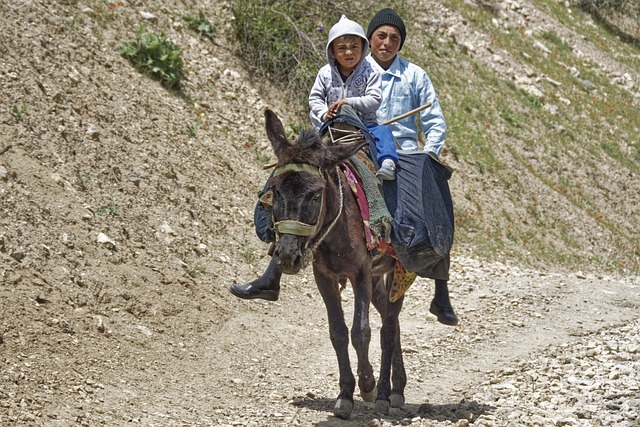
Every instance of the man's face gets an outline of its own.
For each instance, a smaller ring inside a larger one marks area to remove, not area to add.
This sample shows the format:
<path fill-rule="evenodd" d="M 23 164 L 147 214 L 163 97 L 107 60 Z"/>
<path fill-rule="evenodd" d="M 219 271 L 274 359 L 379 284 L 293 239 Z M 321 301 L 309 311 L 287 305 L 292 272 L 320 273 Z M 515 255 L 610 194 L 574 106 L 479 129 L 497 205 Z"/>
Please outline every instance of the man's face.
<path fill-rule="evenodd" d="M 339 64 L 342 72 L 347 74 L 353 71 L 360 61 L 362 57 L 364 40 L 356 36 L 342 36 L 333 41 L 331 45 L 331 52 Z"/>
<path fill-rule="evenodd" d="M 375 29 L 371 36 L 370 43 L 370 47 L 372 55 L 377 62 L 385 69 L 389 67 L 393 61 L 399 50 L 401 41 L 401 35 L 399 30 L 397 27 L 390 25 L 382 25 Z"/>

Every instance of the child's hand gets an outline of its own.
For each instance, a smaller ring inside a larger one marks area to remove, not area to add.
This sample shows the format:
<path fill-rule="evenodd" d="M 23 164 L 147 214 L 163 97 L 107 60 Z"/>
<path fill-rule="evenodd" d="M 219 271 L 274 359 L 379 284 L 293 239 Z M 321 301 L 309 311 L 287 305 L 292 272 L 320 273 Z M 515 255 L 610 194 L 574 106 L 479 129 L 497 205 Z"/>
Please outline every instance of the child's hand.
<path fill-rule="evenodd" d="M 328 120 L 332 119 L 337 116 L 339 112 L 342 105 L 346 105 L 348 104 L 346 100 L 342 99 L 341 100 L 334 102 L 333 103 L 329 105 L 329 108 L 326 114 L 326 119 Z"/>

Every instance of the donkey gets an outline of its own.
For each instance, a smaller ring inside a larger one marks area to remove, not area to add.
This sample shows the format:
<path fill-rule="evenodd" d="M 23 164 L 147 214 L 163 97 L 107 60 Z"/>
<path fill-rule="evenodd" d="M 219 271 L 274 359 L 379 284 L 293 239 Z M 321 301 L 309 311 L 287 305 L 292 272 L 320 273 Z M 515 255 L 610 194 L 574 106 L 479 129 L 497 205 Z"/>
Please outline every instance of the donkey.
<path fill-rule="evenodd" d="M 358 386 L 363 400 L 375 403 L 376 413 L 388 414 L 390 406 L 403 406 L 406 377 L 401 350 L 399 316 L 403 298 L 390 303 L 388 288 L 393 278 L 395 259 L 377 251 L 368 251 L 363 222 L 358 205 L 339 166 L 367 144 L 364 138 L 341 144 L 333 144 L 323 140 L 315 130 L 303 130 L 294 142 L 286 138 L 282 123 L 273 111 L 266 109 L 265 114 L 267 134 L 277 158 L 274 172 L 269 181 L 273 194 L 272 214 L 277 238 L 274 255 L 282 272 L 286 274 L 296 274 L 311 261 L 316 284 L 327 310 L 331 341 L 338 359 L 340 390 L 333 411 L 334 416 L 346 419 L 350 417 L 354 404 L 355 379 L 349 360 L 349 330 L 345 322 L 340 293 L 348 280 L 353 288 L 354 298 L 354 315 L 351 331 L 351 341 L 357 355 Z M 369 310 L 371 302 L 383 318 L 380 332 L 381 356 L 379 379 L 377 384 L 368 354 L 371 335 L 369 320 Z"/>

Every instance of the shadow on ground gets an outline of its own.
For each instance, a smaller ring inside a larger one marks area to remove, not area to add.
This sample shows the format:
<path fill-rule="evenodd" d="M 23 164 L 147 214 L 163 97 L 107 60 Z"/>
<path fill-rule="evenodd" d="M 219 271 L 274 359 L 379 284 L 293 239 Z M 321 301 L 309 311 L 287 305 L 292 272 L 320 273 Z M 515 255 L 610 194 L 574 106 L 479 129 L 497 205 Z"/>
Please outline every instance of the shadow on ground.
<path fill-rule="evenodd" d="M 384 421 L 399 422 L 408 418 L 412 419 L 418 417 L 435 421 L 448 421 L 455 423 L 460 420 L 465 419 L 472 423 L 484 414 L 496 410 L 494 406 L 473 401 L 467 401 L 463 399 L 459 403 L 445 404 L 433 404 L 429 403 L 415 404 L 406 404 L 401 408 L 392 408 L 389 415 L 382 415 L 374 412 L 374 404 L 356 400 L 350 421 L 342 420 L 332 416 L 326 420 L 315 424 L 319 427 L 331 427 L 339 425 L 346 426 L 350 425 L 349 421 L 354 422 L 358 425 L 363 425 L 376 418 Z M 294 406 L 311 410 L 331 413 L 335 403 L 334 399 L 320 398 L 306 398 L 292 402 Z"/>

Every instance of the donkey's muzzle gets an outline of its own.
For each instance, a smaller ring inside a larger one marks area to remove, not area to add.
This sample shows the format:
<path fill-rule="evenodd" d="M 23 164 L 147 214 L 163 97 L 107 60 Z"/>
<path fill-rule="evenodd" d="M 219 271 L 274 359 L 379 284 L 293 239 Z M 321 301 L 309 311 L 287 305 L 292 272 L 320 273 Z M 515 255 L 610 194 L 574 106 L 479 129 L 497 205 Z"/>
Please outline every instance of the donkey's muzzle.
<path fill-rule="evenodd" d="M 300 245 L 300 240 L 308 240 L 295 236 L 283 236 L 276 245 L 274 256 L 277 258 L 280 271 L 285 274 L 296 274 L 307 265 L 308 259 L 307 253 L 308 249 Z"/>

